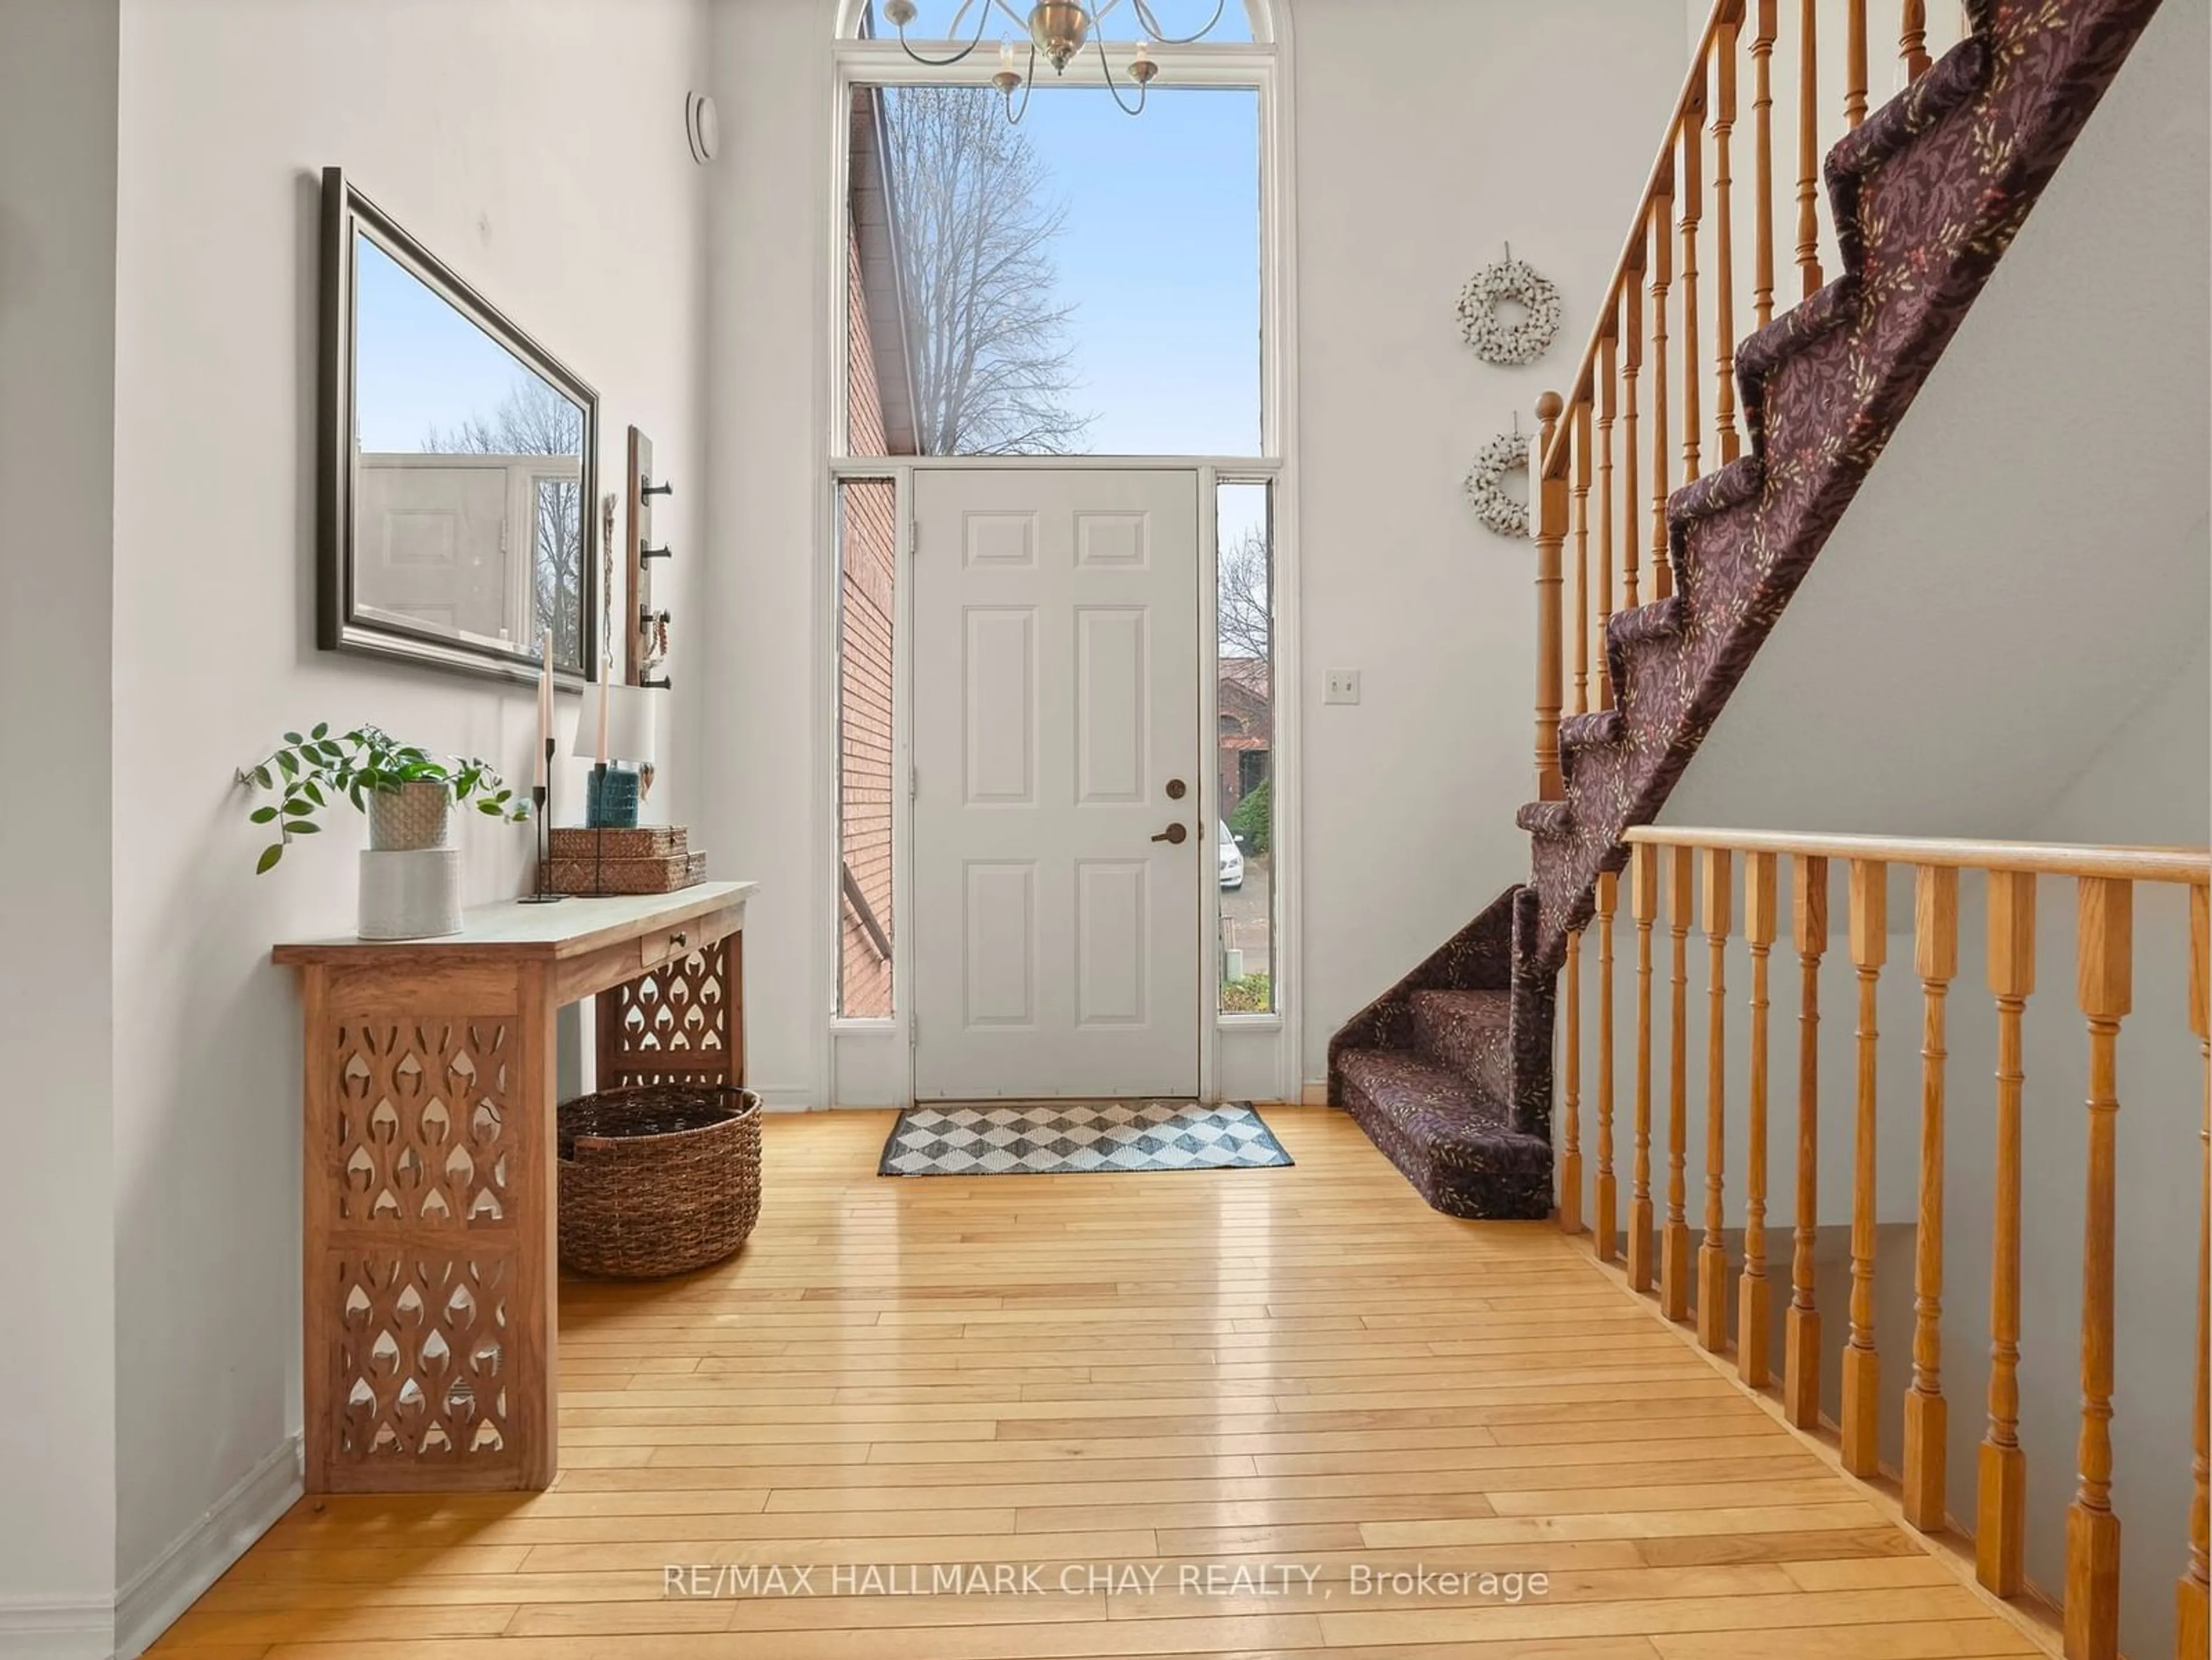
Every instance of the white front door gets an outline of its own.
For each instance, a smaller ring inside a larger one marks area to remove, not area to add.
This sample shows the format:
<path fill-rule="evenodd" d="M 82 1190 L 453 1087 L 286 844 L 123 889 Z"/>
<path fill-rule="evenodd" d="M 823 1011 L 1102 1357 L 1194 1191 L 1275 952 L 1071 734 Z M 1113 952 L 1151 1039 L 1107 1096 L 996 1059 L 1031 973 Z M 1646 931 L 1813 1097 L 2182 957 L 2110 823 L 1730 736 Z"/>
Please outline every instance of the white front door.
<path fill-rule="evenodd" d="M 922 471 L 916 477 L 914 984 L 915 1099 L 1194 1096 L 1199 1067 L 1201 875 L 1212 873 L 1216 842 L 1199 820 L 1198 478 L 1192 471 L 1012 470 Z"/>

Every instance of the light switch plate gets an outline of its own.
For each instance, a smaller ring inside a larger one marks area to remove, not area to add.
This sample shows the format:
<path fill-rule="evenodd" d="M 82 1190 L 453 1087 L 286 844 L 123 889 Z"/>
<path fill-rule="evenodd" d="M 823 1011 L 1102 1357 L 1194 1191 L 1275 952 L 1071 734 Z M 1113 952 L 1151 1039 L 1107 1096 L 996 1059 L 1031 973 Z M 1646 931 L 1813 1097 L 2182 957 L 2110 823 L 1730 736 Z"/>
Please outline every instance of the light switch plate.
<path fill-rule="evenodd" d="M 1326 672 L 1324 702 L 1332 704 L 1358 704 L 1361 698 L 1360 672 L 1354 669 L 1332 669 Z"/>

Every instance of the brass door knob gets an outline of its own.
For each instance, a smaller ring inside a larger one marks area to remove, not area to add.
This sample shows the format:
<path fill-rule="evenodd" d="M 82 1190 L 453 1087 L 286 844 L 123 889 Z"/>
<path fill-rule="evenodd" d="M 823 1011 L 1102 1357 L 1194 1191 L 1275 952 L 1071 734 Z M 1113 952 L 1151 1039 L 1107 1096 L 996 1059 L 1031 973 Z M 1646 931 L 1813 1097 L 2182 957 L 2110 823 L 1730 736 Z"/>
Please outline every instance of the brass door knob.
<path fill-rule="evenodd" d="M 1173 845 L 1180 845 L 1188 839 L 1188 830 L 1185 825 L 1178 822 L 1171 824 L 1163 831 L 1153 836 L 1151 840 L 1156 842 L 1164 842 Z"/>

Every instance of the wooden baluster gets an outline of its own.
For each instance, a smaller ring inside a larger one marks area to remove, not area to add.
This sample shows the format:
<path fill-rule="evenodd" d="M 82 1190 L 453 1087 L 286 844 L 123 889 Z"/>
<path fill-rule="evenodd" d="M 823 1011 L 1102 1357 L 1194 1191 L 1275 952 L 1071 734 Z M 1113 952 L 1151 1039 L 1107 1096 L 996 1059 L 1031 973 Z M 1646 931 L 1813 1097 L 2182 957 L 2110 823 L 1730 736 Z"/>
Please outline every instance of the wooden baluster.
<path fill-rule="evenodd" d="M 2114 1321 L 2117 1091 L 2116 1048 L 2121 1022 L 2131 1007 L 2132 885 L 2125 879 L 2083 878 L 2077 882 L 2077 991 L 2089 1034 L 2088 1122 L 2081 1353 L 2081 1402 L 2075 1497 L 2067 1513 L 2063 1632 L 2067 1660 L 2118 1660 L 2120 1523 L 2111 1505 Z"/>
<path fill-rule="evenodd" d="M 1613 609 L 1613 434 L 1617 405 L 1617 310 L 1609 307 L 1606 327 L 1599 340 L 1597 432 L 1598 538 L 1596 562 L 1598 588 L 1595 618 L 1585 622 L 1595 629 L 1596 708 L 1614 708 L 1615 699 L 1607 647 L 1607 627 Z"/>
<path fill-rule="evenodd" d="M 1776 933 L 1777 861 L 1773 854 L 1752 853 L 1746 855 L 1744 915 L 1752 976 L 1747 1153 L 1747 1203 L 1743 1267 L 1738 1295 L 1737 1361 L 1740 1379 L 1750 1388 L 1763 1388 L 1768 1381 L 1771 1318 L 1766 1262 L 1769 1067 L 1769 957 Z"/>
<path fill-rule="evenodd" d="M 1941 1389 L 1941 1297 L 1942 1289 L 1946 1007 L 1948 982 L 1957 973 L 1958 873 L 1953 866 L 1921 866 L 1915 876 L 1915 967 L 1923 986 L 1921 1136 L 1915 1260 L 1915 1324 L 1911 1382 L 1905 1396 L 1903 1506 L 1907 1520 L 1923 1531 L 1935 1532 L 1945 1526 L 1948 1407 Z"/>
<path fill-rule="evenodd" d="M 2024 1586 L 2025 1456 L 2018 1440 L 2021 1294 L 2022 1020 L 2034 981 L 2036 877 L 2030 873 L 1997 871 L 1989 876 L 1987 977 L 1997 1006 L 1996 1117 L 1990 1310 L 1991 1340 L 1987 1428 L 1978 1454 L 1977 1505 L 1974 1517 L 1977 1578 L 1998 1596 L 2015 1596 Z"/>
<path fill-rule="evenodd" d="M 1626 1254 L 1627 1276 L 1635 1291 L 1650 1292 L 1654 1281 L 1650 1145 L 1652 1060 L 1653 926 L 1656 916 L 1659 891 L 1658 848 L 1648 844 L 1636 844 L 1631 851 L 1631 909 L 1636 936 L 1636 1059 L 1633 1102 L 1632 1189 Z"/>
<path fill-rule="evenodd" d="M 1844 110 L 1847 125 L 1855 130 L 1862 124 L 1867 112 L 1868 56 L 1867 19 L 1865 0 L 1847 0 L 1846 15 Z"/>
<path fill-rule="evenodd" d="M 2190 1513 L 2187 1565 L 2177 1584 L 2177 1660 L 2201 1660 L 2212 1646 L 2212 1616 L 2208 1616 L 2208 1559 L 2212 1559 L 2212 1505 L 2208 1505 L 2208 1487 L 2212 1485 L 2212 1449 L 2208 1449 L 2208 1418 L 2212 1418 L 2212 1380 L 2208 1379 L 2207 1343 L 2212 1340 L 2212 1021 L 2208 1021 L 2208 952 L 2212 952 L 2212 912 L 2206 886 L 2190 889 L 2191 952 L 2189 976 L 2189 1015 L 2191 1031 L 2199 1038 L 2206 1079 L 2206 1092 L 2200 1137 L 2200 1219 L 2193 1426 L 2192 1490 Z"/>
<path fill-rule="evenodd" d="M 1929 70 L 1931 61 L 1925 45 L 1926 9 L 1924 0 L 1902 0 L 1899 55 L 1908 81 L 1917 80 Z"/>
<path fill-rule="evenodd" d="M 1656 188 L 1650 216 L 1650 281 L 1651 458 L 1652 466 L 1650 556 L 1653 599 L 1665 599 L 1673 591 L 1666 518 L 1669 464 L 1669 409 L 1668 307 L 1673 277 L 1673 178 L 1671 163 Z"/>
<path fill-rule="evenodd" d="M 1687 1318 L 1690 1273 L 1690 1239 L 1686 1211 L 1687 947 L 1692 899 L 1692 850 L 1675 847 L 1668 850 L 1669 925 L 1672 945 L 1667 1210 L 1661 1250 L 1661 1307 L 1669 1319 L 1679 1321 Z"/>
<path fill-rule="evenodd" d="M 1879 1359 L 1875 1343 L 1873 1285 L 1877 1243 L 1876 1212 L 1877 987 L 1880 970 L 1886 958 L 1887 866 L 1877 861 L 1854 860 L 1850 866 L 1848 936 L 1858 983 L 1856 1124 L 1849 1339 L 1843 1355 L 1843 1414 L 1840 1426 L 1842 1462 L 1847 1472 L 1863 1478 L 1874 1475 L 1879 1462 Z"/>
<path fill-rule="evenodd" d="M 1797 1134 L 1791 1299 L 1785 1318 L 1784 1405 L 1790 1423 L 1811 1430 L 1820 1423 L 1820 1322 L 1815 1296 L 1815 1259 L 1818 1219 L 1818 976 L 1829 935 L 1827 860 L 1818 856 L 1792 855 L 1793 938 L 1800 958 L 1801 981 Z"/>
<path fill-rule="evenodd" d="M 1723 465 L 1738 458 L 1741 444 L 1736 422 L 1735 383 L 1734 283 L 1731 151 L 1737 100 L 1737 58 L 1743 7 L 1734 3 L 1721 20 L 1715 76 L 1715 109 L 1711 127 L 1715 148 L 1714 202 L 1716 249 L 1714 307 L 1716 345 L 1716 438 L 1719 459 Z"/>
<path fill-rule="evenodd" d="M 1643 541 L 1642 499 L 1639 490 L 1638 385 L 1644 357 L 1644 239 L 1639 236 L 1632 265 L 1623 274 L 1620 298 L 1624 341 L 1620 375 L 1623 448 L 1622 608 L 1632 611 L 1640 605 L 1639 567 Z"/>
<path fill-rule="evenodd" d="M 1583 1161 L 1580 1146 L 1581 1009 L 1580 952 L 1583 935 L 1579 929 L 1567 933 L 1564 981 L 1565 1027 L 1562 1101 L 1563 1144 L 1559 1169 L 1558 1219 L 1562 1231 L 1574 1233 L 1581 1231 Z"/>
<path fill-rule="evenodd" d="M 1558 732 L 1562 698 L 1562 553 L 1566 526 L 1565 479 L 1554 475 L 1549 459 L 1563 403 L 1558 393 L 1547 391 L 1540 395 L 1536 406 L 1541 426 L 1534 471 L 1538 525 L 1536 540 L 1538 634 L 1534 757 L 1539 800 L 1560 800 L 1564 794 L 1558 747 Z"/>
<path fill-rule="evenodd" d="M 1708 849 L 1704 852 L 1705 878 L 1703 923 L 1709 946 L 1708 1079 L 1704 1231 L 1698 1255 L 1698 1330 L 1700 1341 L 1711 1353 L 1723 1352 L 1731 1335 L 1728 1304 L 1728 1264 L 1724 1242 L 1725 1049 L 1725 952 L 1731 925 L 1732 854 L 1725 849 Z"/>
<path fill-rule="evenodd" d="M 1817 0 L 1801 0 L 1799 38 L 1798 115 L 1798 172 L 1796 189 L 1796 262 L 1801 274 L 1802 299 L 1809 299 L 1824 283 L 1819 256 L 1818 196 L 1821 160 L 1819 138 L 1818 38 Z"/>
<path fill-rule="evenodd" d="M 1681 252 L 1679 277 L 1682 379 L 1682 431 L 1683 483 L 1687 483 L 1700 477 L 1702 437 L 1698 241 L 1704 209 L 1703 121 L 1706 112 L 1705 93 L 1700 86 L 1681 125 L 1679 169 Z"/>
<path fill-rule="evenodd" d="M 1597 1055 L 1597 1163 L 1595 1177 L 1594 1237 L 1595 1254 L 1601 1262 L 1612 1262 L 1618 1255 L 1618 1200 L 1614 1159 L 1614 981 L 1613 923 L 1617 903 L 1617 875 L 1602 872 L 1597 879 L 1595 911 L 1597 927 L 1599 989 L 1598 1014 L 1600 1031 Z"/>
<path fill-rule="evenodd" d="M 1778 0 L 1759 0 L 1753 46 L 1754 148 L 1754 327 L 1765 329 L 1772 319 L 1774 284 L 1774 243 L 1771 58 L 1778 32 Z"/>
<path fill-rule="evenodd" d="M 1572 513 L 1575 540 L 1576 589 L 1573 615 L 1576 636 L 1574 707 L 1577 714 L 1589 712 L 1592 591 L 1589 556 L 1589 508 L 1592 468 L 1591 444 L 1593 412 L 1590 392 L 1586 386 L 1574 404 L 1571 418 L 1571 435 L 1572 445 Z"/>

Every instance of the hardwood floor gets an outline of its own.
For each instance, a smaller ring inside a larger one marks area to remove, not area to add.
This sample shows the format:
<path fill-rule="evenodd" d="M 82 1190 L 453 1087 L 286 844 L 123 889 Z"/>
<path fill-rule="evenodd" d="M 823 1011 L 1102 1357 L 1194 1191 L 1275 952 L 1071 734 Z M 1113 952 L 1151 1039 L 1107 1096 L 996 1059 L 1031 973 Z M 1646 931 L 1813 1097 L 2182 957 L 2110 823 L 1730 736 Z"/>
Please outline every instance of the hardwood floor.
<path fill-rule="evenodd" d="M 1296 1169 L 1212 1173 L 885 1181 L 872 1175 L 889 1115 L 853 1113 L 769 1120 L 763 1219 L 738 1260 L 695 1279 L 644 1287 L 563 1286 L 561 1478 L 545 1494 L 302 1501 L 183 1617 L 154 1651 L 227 1660 L 471 1660 L 495 1653 L 523 1660 L 984 1660 L 1002 1657 L 1299 1654 L 1414 1660 L 1473 1653 L 1578 1660 L 1905 1660 L 2040 1651 L 1940 1560 L 1549 1225 L 1462 1224 L 1431 1213 L 1345 1118 L 1320 1110 L 1267 1109 Z M 977 1565 L 1012 1582 L 966 1595 L 932 1585 L 934 1565 Z M 1392 1584 L 1422 1569 L 1497 1579 Z"/>

